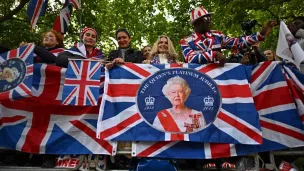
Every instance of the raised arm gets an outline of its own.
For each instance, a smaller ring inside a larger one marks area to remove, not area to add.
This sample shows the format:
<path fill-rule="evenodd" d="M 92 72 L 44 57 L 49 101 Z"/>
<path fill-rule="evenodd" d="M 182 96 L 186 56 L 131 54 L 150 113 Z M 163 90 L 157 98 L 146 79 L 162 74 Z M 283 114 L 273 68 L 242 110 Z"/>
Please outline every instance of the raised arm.
<path fill-rule="evenodd" d="M 252 35 L 239 37 L 238 38 L 234 38 L 232 37 L 226 36 L 222 34 L 222 39 L 223 39 L 222 43 L 222 47 L 227 49 L 231 49 L 235 48 L 240 49 L 247 48 L 254 44 L 264 40 L 264 36 L 263 36 L 258 32 L 253 34 Z"/>

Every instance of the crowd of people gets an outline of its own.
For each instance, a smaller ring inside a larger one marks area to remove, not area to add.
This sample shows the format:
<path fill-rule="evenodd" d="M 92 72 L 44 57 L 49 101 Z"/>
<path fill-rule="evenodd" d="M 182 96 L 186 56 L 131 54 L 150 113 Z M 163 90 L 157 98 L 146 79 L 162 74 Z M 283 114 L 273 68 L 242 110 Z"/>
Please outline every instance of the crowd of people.
<path fill-rule="evenodd" d="M 138 51 L 131 46 L 131 34 L 125 29 L 117 29 L 115 36 L 118 43 L 118 48 L 111 51 L 107 58 L 104 54 L 101 49 L 97 48 L 96 44 L 99 38 L 97 31 L 93 28 L 86 27 L 82 30 L 80 42 L 76 43 L 73 47 L 65 50 L 62 35 L 53 30 L 46 32 L 42 37 L 42 46 L 37 46 L 34 48 L 35 58 L 35 63 L 44 63 L 56 65 L 62 67 L 67 67 L 69 59 L 82 59 L 103 60 L 106 62 L 105 67 L 109 70 L 118 65 L 121 65 L 127 62 L 136 63 L 152 64 L 193 63 L 201 64 L 214 63 L 218 63 L 219 68 L 225 66 L 225 62 L 234 63 L 240 63 L 246 65 L 252 65 L 264 61 L 279 61 L 281 60 L 272 49 L 267 49 L 262 52 L 260 48 L 260 42 L 265 40 L 277 23 L 274 21 L 270 21 L 263 25 L 260 31 L 253 34 L 235 38 L 227 36 L 219 31 L 211 30 L 210 26 L 212 22 L 212 13 L 208 12 L 204 7 L 196 7 L 190 14 L 190 23 L 194 29 L 192 34 L 180 40 L 180 44 L 182 51 L 183 57 L 179 57 L 179 55 L 176 51 L 173 43 L 168 36 L 164 35 L 159 36 L 153 46 L 149 45 L 143 47 L 142 51 Z M 300 18 L 288 25 L 292 33 L 297 39 L 303 49 L 304 47 L 304 19 Z M 210 163 L 215 161 L 210 161 L 204 164 L 204 168 L 216 167 Z M 232 51 L 230 56 L 226 57 L 223 52 L 226 48 Z M 20 46 L 27 43 L 22 42 Z M 226 167 L 233 167 L 233 164 Z"/>
<path fill-rule="evenodd" d="M 263 25 L 260 32 L 257 32 L 250 35 L 233 38 L 225 35 L 221 31 L 210 30 L 211 20 L 212 14 L 202 7 L 193 9 L 190 15 L 191 21 L 189 22 L 193 25 L 194 33 L 180 40 L 183 57 L 179 56 L 175 49 L 173 43 L 168 36 L 164 35 L 159 36 L 153 46 L 147 45 L 140 52 L 131 47 L 131 34 L 125 29 L 117 29 L 115 36 L 118 43 L 118 49 L 111 51 L 107 58 L 100 48 L 95 47 L 99 37 L 97 31 L 93 28 L 84 28 L 81 33 L 81 40 L 68 50 L 63 49 L 63 36 L 52 29 L 44 34 L 41 42 L 42 46 L 36 46 L 34 52 L 36 55 L 35 62 L 53 64 L 62 67 L 67 67 L 69 59 L 90 59 L 95 60 L 101 59 L 108 62 L 105 66 L 110 69 L 117 65 L 120 65 L 126 62 L 152 64 L 168 64 L 175 63 L 179 64 L 186 63 L 194 63 L 203 64 L 216 62 L 222 67 L 226 62 L 233 63 L 240 63 L 246 65 L 251 65 L 268 60 L 268 61 L 281 60 L 272 49 L 266 49 L 263 53 L 258 45 L 271 33 L 272 29 L 277 23 L 272 20 Z M 293 30 L 293 35 L 303 37 L 302 32 L 297 30 L 303 30 L 303 20 L 298 20 L 290 25 Z M 226 57 L 222 52 L 227 49 L 231 51 L 230 56 Z M 23 41 L 20 45 L 25 45 Z"/>

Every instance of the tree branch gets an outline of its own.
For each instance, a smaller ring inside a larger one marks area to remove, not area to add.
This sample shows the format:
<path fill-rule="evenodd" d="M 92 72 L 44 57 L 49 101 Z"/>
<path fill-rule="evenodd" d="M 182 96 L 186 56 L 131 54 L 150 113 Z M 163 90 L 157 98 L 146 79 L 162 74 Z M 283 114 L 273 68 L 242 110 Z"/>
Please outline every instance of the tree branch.
<path fill-rule="evenodd" d="M 277 5 L 289 2 L 292 0 L 283 0 L 279 2 L 277 1 L 276 1 L 273 3 L 269 2 L 268 6 L 269 5 L 270 6 Z"/>
<path fill-rule="evenodd" d="M 258 2 L 259 1 L 255 0 L 255 3 L 261 8 L 269 12 L 275 19 L 279 20 L 279 17 L 274 14 L 269 8 L 269 5 L 267 8 L 263 8 Z"/>
<path fill-rule="evenodd" d="M 28 24 L 29 21 L 25 19 L 21 19 L 13 17 L 12 16 L 10 20 L 13 20 L 27 22 Z"/>
<path fill-rule="evenodd" d="M 9 20 L 13 18 L 13 15 L 17 14 L 18 12 L 22 10 L 22 8 L 30 1 L 28 0 L 21 0 L 19 5 L 14 9 L 11 11 L 10 11 L 5 15 L 1 17 L 0 18 L 0 23 L 1 23 L 5 21 Z"/>
<path fill-rule="evenodd" d="M 277 15 L 279 12 L 282 6 L 280 4 L 286 3 L 292 1 L 290 0 L 281 0 L 280 2 L 276 1 L 274 2 L 276 3 L 271 3 L 271 0 L 267 6 L 263 6 L 256 0 L 255 1 L 255 2 L 257 5 L 258 6 L 263 10 L 265 10 L 269 12 L 274 18 L 275 16 L 275 19 L 280 20 L 280 19 L 284 19 L 284 16 L 283 18 Z M 277 13 L 275 14 L 269 9 L 272 5 L 273 6 L 276 5 L 278 6 Z"/>
<path fill-rule="evenodd" d="M 11 20 L 19 21 L 26 22 L 28 23 L 29 21 L 25 19 L 21 19 L 13 17 L 12 16 Z M 49 26 L 49 23 L 39 22 L 37 22 L 37 25 L 44 25 Z"/>

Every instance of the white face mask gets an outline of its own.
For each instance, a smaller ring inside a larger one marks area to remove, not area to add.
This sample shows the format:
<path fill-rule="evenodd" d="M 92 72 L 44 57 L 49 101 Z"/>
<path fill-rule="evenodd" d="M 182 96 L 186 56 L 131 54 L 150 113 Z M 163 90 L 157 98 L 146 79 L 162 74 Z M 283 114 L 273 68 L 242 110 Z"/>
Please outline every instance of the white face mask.
<path fill-rule="evenodd" d="M 298 41 L 299 44 L 304 51 L 304 39 L 300 39 L 302 40 Z"/>
<path fill-rule="evenodd" d="M 304 29 L 301 29 L 301 28 L 296 32 L 295 36 L 297 37 L 304 38 Z"/>

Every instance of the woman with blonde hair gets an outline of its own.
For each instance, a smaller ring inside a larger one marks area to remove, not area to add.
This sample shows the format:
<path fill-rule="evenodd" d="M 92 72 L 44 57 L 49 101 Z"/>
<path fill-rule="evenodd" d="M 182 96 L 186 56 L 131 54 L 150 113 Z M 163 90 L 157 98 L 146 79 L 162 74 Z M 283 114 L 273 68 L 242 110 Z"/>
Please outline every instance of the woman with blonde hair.
<path fill-rule="evenodd" d="M 273 50 L 267 49 L 269 50 L 265 50 L 264 53 L 265 58 L 266 56 L 267 61 L 281 61 L 280 57 L 277 56 Z"/>
<path fill-rule="evenodd" d="M 146 60 L 142 63 L 160 64 L 164 64 L 179 63 L 177 57 L 178 59 L 178 54 L 177 54 L 172 42 L 169 38 L 169 37 L 165 35 L 161 35 L 154 44 L 153 46 L 148 60 Z"/>

